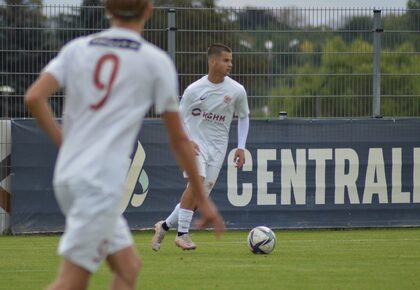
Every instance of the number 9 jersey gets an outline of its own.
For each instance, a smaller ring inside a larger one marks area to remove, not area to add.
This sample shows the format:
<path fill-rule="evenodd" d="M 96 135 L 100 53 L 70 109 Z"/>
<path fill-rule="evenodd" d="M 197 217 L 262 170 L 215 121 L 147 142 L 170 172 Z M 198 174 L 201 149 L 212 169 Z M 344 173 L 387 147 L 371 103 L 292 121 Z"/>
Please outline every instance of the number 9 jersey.
<path fill-rule="evenodd" d="M 45 67 L 44 72 L 51 74 L 65 90 L 65 100 L 62 124 L 63 130 L 63 139 L 55 169 L 54 182 L 56 186 L 67 180 L 83 181 L 95 184 L 109 192 L 121 194 L 132 148 L 145 115 L 154 103 L 157 114 L 167 111 L 178 111 L 178 82 L 175 67 L 165 52 L 144 40 L 138 33 L 126 29 L 113 27 L 100 33 L 76 39 L 67 44 L 53 60 Z"/>

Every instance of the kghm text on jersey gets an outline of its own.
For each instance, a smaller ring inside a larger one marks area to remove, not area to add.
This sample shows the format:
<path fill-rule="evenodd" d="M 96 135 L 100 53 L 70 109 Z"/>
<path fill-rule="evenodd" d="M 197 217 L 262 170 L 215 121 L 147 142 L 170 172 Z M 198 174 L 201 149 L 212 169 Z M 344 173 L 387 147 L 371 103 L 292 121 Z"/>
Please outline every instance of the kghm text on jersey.
<path fill-rule="evenodd" d="M 225 122 L 225 117 L 226 116 L 217 114 L 210 112 L 203 112 L 203 118 L 209 121 Z"/>
<path fill-rule="evenodd" d="M 104 46 L 109 47 L 113 47 L 117 48 L 135 50 L 139 50 L 141 43 L 130 39 L 118 38 L 97 37 L 99 38 L 97 38 L 92 39 L 89 43 L 89 45 Z"/>
<path fill-rule="evenodd" d="M 194 108 L 191 112 L 191 114 L 196 117 L 202 115 L 202 118 L 208 121 L 219 122 L 224 122 L 226 118 L 226 116 L 210 112 L 201 112 L 203 111 L 199 108 Z"/>

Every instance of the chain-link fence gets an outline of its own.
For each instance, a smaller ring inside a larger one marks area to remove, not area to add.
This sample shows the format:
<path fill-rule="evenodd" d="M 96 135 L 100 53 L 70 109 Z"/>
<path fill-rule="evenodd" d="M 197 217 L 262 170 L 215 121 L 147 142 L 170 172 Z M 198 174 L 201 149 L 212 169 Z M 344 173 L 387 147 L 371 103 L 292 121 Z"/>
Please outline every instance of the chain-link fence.
<path fill-rule="evenodd" d="M 221 42 L 230 46 L 234 53 L 234 65 L 231 76 L 244 85 L 247 90 L 253 118 L 268 118 L 277 117 L 279 111 L 286 111 L 289 117 L 325 117 L 420 116 L 420 10 L 386 9 L 375 11 L 371 9 L 297 8 L 267 9 L 197 8 L 171 8 L 157 7 L 144 33 L 145 38 L 165 50 L 174 58 L 180 77 L 180 95 L 187 86 L 207 72 L 206 49 L 212 42 Z M 61 46 L 75 37 L 92 33 L 109 27 L 103 7 L 86 7 L 63 5 L 44 6 L 28 5 L 4 5 L 0 6 L 0 118 L 30 117 L 23 103 L 24 92 L 46 63 L 57 53 Z M 57 117 L 62 115 L 62 92 L 50 99 Z M 152 110 L 148 117 L 156 117 Z"/>

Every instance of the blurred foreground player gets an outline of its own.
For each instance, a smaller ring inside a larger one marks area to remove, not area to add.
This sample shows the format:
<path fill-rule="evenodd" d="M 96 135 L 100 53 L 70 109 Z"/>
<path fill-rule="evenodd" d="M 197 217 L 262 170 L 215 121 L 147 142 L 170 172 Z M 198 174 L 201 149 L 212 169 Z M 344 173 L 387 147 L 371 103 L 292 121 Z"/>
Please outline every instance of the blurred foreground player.
<path fill-rule="evenodd" d="M 60 148 L 55 169 L 53 182 L 57 201 L 66 218 L 65 231 L 60 241 L 58 252 L 64 257 L 56 279 L 50 286 L 48 290 L 87 289 L 91 273 L 96 271 L 104 259 L 114 275 L 110 289 L 134 289 L 141 264 L 127 222 L 119 212 L 128 161 L 143 119 L 153 103 L 157 112 L 162 114 L 175 155 L 181 166 L 188 172 L 196 201 L 203 215 L 201 225 L 212 223 L 217 233 L 223 229 L 223 220 L 212 203 L 207 201 L 195 163 L 194 150 L 183 130 L 178 110 L 177 93 L 177 78 L 174 66 L 166 54 L 143 39 L 140 34 L 146 21 L 152 15 L 152 3 L 148 0 L 106 0 L 105 5 L 113 26 L 108 30 L 69 42 L 45 68 L 39 77 L 28 90 L 24 100 L 41 127 Z M 62 129 L 56 121 L 48 104 L 48 97 L 63 87 L 66 92 Z"/>

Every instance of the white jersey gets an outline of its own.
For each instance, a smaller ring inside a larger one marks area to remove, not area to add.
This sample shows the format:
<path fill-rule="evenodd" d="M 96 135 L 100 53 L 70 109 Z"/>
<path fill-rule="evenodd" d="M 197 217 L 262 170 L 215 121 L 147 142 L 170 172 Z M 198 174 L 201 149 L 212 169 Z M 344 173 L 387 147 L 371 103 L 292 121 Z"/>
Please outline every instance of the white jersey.
<path fill-rule="evenodd" d="M 54 176 L 54 184 L 58 185 L 62 182 L 82 180 L 111 192 L 121 194 L 129 163 L 130 154 L 144 117 L 154 102 L 157 114 L 166 111 L 178 111 L 178 95 L 176 70 L 172 62 L 165 52 L 144 40 L 138 33 L 123 28 L 112 28 L 99 33 L 73 40 L 62 49 L 58 56 L 49 63 L 44 71 L 53 75 L 65 90 L 65 104 L 63 116 L 63 143 L 60 149 Z"/>
<path fill-rule="evenodd" d="M 246 91 L 243 86 L 229 77 L 225 77 L 222 83 L 215 84 L 209 81 L 207 74 L 205 76 L 188 86 L 183 95 L 181 101 L 180 110 L 182 114 L 187 132 L 191 140 L 198 144 L 201 153 L 206 162 L 210 165 L 219 167 L 222 165 L 226 152 L 228 141 L 230 126 L 235 113 L 240 118 L 248 116 L 249 110 Z"/>

